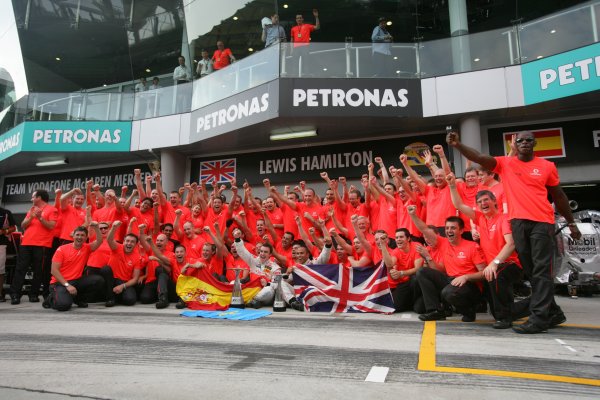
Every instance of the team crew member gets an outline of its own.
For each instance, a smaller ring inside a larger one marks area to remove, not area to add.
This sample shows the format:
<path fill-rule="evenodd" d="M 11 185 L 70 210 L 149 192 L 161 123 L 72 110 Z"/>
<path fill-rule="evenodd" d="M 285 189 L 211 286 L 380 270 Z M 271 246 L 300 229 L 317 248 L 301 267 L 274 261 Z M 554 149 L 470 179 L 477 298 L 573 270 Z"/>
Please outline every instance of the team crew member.
<path fill-rule="evenodd" d="M 83 194 L 79 188 L 75 188 L 60 197 L 60 205 L 61 209 L 60 213 L 61 225 L 61 229 L 59 234 L 60 244 L 66 244 L 72 242 L 73 240 L 72 234 L 75 228 L 84 225 L 86 214 L 86 209 L 83 207 L 85 198 Z"/>
<path fill-rule="evenodd" d="M 162 309 L 168 307 L 169 303 L 169 285 L 171 269 L 170 265 L 171 261 L 174 257 L 173 253 L 166 250 L 166 246 L 168 242 L 166 235 L 160 233 L 156 239 L 156 243 L 153 243 L 151 237 L 146 236 L 145 230 L 146 226 L 142 224 L 139 226 L 140 232 L 140 242 L 149 257 L 145 270 L 145 275 L 138 280 L 143 280 L 143 286 L 140 295 L 140 302 L 143 304 L 155 303 L 156 309 Z"/>
<path fill-rule="evenodd" d="M 423 295 L 426 312 L 418 317 L 421 321 L 437 320 L 444 320 L 446 316 L 442 300 L 456 308 L 458 312 L 463 314 L 462 322 L 474 322 L 476 317 L 476 306 L 479 302 L 481 294 L 480 288 L 477 283 L 483 279 L 483 270 L 486 264 L 480 248 L 475 242 L 464 240 L 461 236 L 464 230 L 464 223 L 461 218 L 455 216 L 447 218 L 445 227 L 446 237 L 439 236 L 416 215 L 416 206 L 409 206 L 408 210 L 416 226 L 420 229 L 429 245 L 440 252 L 441 258 L 446 274 L 438 270 L 434 259 L 428 260 L 428 268 L 421 268 L 417 273 L 417 279 Z"/>
<path fill-rule="evenodd" d="M 457 190 L 455 178 L 451 173 L 447 177 L 453 203 L 457 209 L 474 222 L 479 233 L 481 247 L 486 260 L 487 266 L 484 270 L 484 275 L 489 284 L 489 289 L 492 299 L 492 313 L 497 321 L 492 325 L 496 329 L 506 329 L 512 327 L 512 321 L 526 315 L 529 305 L 529 298 L 514 305 L 513 286 L 522 278 L 522 269 L 518 260 L 510 226 L 507 216 L 498 210 L 497 202 L 493 193 L 488 190 L 479 191 L 476 196 L 477 211 L 473 209 L 464 203 Z"/>
<path fill-rule="evenodd" d="M 412 311 L 416 300 L 415 295 L 421 291 L 414 288 L 418 284 L 415 276 L 417 272 L 423 265 L 423 260 L 417 249 L 417 244 L 411 241 L 411 236 L 408 228 L 399 228 L 395 233 L 396 248 L 390 251 L 384 241 L 378 241 L 378 246 L 382 254 L 388 273 L 388 280 L 394 302 L 396 312 L 405 311 Z"/>
<path fill-rule="evenodd" d="M 123 244 L 117 243 L 115 240 L 116 231 L 121 227 L 121 221 L 114 221 L 107 238 L 107 241 L 111 250 L 111 256 L 109 263 L 112 273 L 107 282 L 108 287 L 112 287 L 112 292 L 107 300 L 106 305 L 108 307 L 114 306 L 116 300 L 125 305 L 131 306 L 135 304 L 137 299 L 135 287 L 140 276 L 141 262 L 138 250 L 138 237 L 132 234 L 127 234 L 124 239 Z"/>
<path fill-rule="evenodd" d="M 217 49 L 214 53 L 212 58 L 213 62 L 213 66 L 214 70 L 218 70 L 222 69 L 235 62 L 235 58 L 232 53 L 232 52 L 229 48 L 225 48 L 223 41 L 218 40 L 217 43 Z"/>
<path fill-rule="evenodd" d="M 88 230 L 82 226 L 75 228 L 73 232 L 73 242 L 59 247 L 53 256 L 51 270 L 52 276 L 50 292 L 43 304 L 44 308 L 52 308 L 59 311 L 69 311 L 74 301 L 80 308 L 86 308 L 88 305 L 86 301 L 88 296 L 101 289 L 103 281 L 99 275 L 82 275 L 90 253 L 98 248 L 103 241 L 97 222 L 93 221 L 89 224 L 96 232 L 96 240 L 90 244 L 86 243 L 88 236 Z"/>
<path fill-rule="evenodd" d="M 10 242 L 10 235 L 16 230 L 16 226 L 14 218 L 12 214 L 9 210 L 0 207 L 0 302 L 4 302 L 5 300 L 4 286 L 5 274 L 6 256 L 7 246 Z"/>
<path fill-rule="evenodd" d="M 293 44 L 293 53 L 292 53 L 296 60 L 300 57 L 303 57 L 302 63 L 305 65 L 310 63 L 307 59 L 310 40 L 311 40 L 311 33 L 320 29 L 320 24 L 318 10 L 314 8 L 312 12 L 315 19 L 315 25 L 304 23 L 304 19 L 302 14 L 297 14 L 295 18 L 297 25 L 291 28 L 290 37 Z M 298 71 L 300 75 L 303 71 Z M 299 62 L 297 60 L 295 64 Z"/>
<path fill-rule="evenodd" d="M 50 250 L 52 246 L 53 236 L 53 230 L 57 222 L 58 212 L 56 208 L 48 204 L 49 198 L 49 193 L 45 190 L 41 189 L 36 191 L 32 194 L 32 201 L 33 205 L 20 225 L 24 230 L 24 234 L 22 238 L 13 281 L 11 287 L 11 304 L 15 305 L 20 303 L 21 292 L 27 270 L 31 266 L 33 270 L 33 279 L 31 285 L 29 296 L 29 302 L 39 302 L 39 292 L 42 281 L 42 276 L 44 275 L 43 266 Z M 48 278 L 46 284 L 47 286 L 50 280 L 48 270 Z"/>
<path fill-rule="evenodd" d="M 549 191 L 553 199 L 556 209 L 567 221 L 572 239 L 581 239 L 581 234 L 574 220 L 568 203 L 568 199 L 561 187 L 557 169 L 553 163 L 534 155 L 535 137 L 531 132 L 519 132 L 515 139 L 517 155 L 513 157 L 494 157 L 484 154 L 461 143 L 457 132 L 448 132 L 447 143 L 456 148 L 467 158 L 500 175 L 503 183 L 508 206 L 508 212 L 517 253 L 525 274 L 530 280 L 532 287 L 530 306 L 530 316 L 527 322 L 518 326 L 512 326 L 516 333 L 533 334 L 543 332 L 566 321 L 566 318 L 554 299 L 554 286 L 552 272 L 552 257 L 554 253 L 554 211 L 547 197 Z"/>

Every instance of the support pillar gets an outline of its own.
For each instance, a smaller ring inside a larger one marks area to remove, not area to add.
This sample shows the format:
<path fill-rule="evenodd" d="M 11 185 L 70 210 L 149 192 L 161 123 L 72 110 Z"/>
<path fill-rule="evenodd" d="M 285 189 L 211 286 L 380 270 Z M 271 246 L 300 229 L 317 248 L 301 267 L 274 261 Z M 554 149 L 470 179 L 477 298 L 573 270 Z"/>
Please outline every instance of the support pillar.
<path fill-rule="evenodd" d="M 449 0 L 448 6 L 449 8 L 450 26 L 453 68 L 453 72 L 456 73 L 463 72 L 471 70 L 471 64 L 470 45 L 468 33 L 468 24 L 466 0 Z"/>
<path fill-rule="evenodd" d="M 187 181 L 186 176 L 186 156 L 173 150 L 161 150 L 161 172 L 163 188 L 168 199 L 168 192 L 178 190 L 182 183 L 182 182 Z"/>

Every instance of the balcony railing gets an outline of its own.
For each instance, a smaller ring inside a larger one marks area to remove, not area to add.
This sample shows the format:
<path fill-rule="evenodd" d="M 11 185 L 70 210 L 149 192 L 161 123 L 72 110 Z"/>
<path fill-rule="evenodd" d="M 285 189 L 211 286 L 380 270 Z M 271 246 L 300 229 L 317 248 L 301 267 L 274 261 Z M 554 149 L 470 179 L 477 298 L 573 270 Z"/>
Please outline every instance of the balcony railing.
<path fill-rule="evenodd" d="M 249 89 L 278 78 L 368 78 L 375 77 L 420 79 L 471 71 L 521 64 L 598 42 L 598 20 L 600 16 L 600 1 L 596 0 L 525 23 L 518 22 L 507 28 L 425 42 L 389 44 L 390 55 L 384 68 L 373 58 L 373 43 L 354 43 L 349 38 L 344 42 L 329 43 L 315 42 L 304 48 L 296 48 L 293 43 L 284 43 L 267 48 L 200 79 L 185 84 L 173 85 L 166 76 L 162 80 L 165 86 L 158 89 L 133 93 L 133 84 L 128 83 L 128 92 L 91 91 L 72 93 L 33 93 L 16 103 L 12 115 L 15 125 L 25 120 L 136 120 L 190 112 Z"/>

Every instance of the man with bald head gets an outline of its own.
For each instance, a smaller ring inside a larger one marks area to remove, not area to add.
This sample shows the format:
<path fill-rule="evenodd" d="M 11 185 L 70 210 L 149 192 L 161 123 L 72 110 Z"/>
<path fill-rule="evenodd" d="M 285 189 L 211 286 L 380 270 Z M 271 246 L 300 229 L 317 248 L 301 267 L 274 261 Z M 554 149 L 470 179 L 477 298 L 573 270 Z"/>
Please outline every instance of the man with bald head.
<path fill-rule="evenodd" d="M 166 248 L 168 241 L 166 234 L 159 234 L 156 238 L 156 242 L 152 244 L 151 237 L 147 236 L 145 231 L 147 227 L 144 225 L 140 225 L 140 241 L 144 249 L 149 257 L 149 261 L 146 265 L 145 274 L 140 279 L 143 283 L 143 287 L 140 293 L 140 302 L 143 304 L 148 304 L 156 302 L 156 308 L 160 309 L 168 307 L 169 303 L 169 285 L 171 270 L 171 263 L 175 256 L 173 252 L 168 251 Z"/>

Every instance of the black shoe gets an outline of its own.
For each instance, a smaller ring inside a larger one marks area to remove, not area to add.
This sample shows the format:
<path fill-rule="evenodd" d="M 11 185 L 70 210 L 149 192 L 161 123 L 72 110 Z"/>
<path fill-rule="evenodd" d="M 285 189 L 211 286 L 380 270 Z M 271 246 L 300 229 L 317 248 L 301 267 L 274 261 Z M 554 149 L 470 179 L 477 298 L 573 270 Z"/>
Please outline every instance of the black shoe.
<path fill-rule="evenodd" d="M 48 295 L 44 300 L 42 303 L 42 307 L 45 309 L 50 309 L 52 307 L 51 302 L 51 295 Z"/>
<path fill-rule="evenodd" d="M 451 317 L 453 315 L 453 311 L 452 306 L 449 306 L 449 305 L 445 307 L 444 312 L 444 313 L 446 317 Z"/>
<path fill-rule="evenodd" d="M 434 311 L 419 315 L 420 316 L 418 318 L 422 321 L 429 321 L 446 320 L 446 316 L 445 311 L 440 311 L 436 310 Z"/>
<path fill-rule="evenodd" d="M 474 322 L 476 319 L 476 313 L 473 309 L 473 311 L 469 311 L 464 313 L 462 318 L 462 322 Z"/>
<path fill-rule="evenodd" d="M 159 299 L 155 306 L 158 309 L 163 309 L 168 307 L 169 306 L 169 302 L 167 296 L 163 294 L 161 295 L 159 295 Z"/>
<path fill-rule="evenodd" d="M 289 302 L 290 307 L 298 311 L 304 312 L 303 311 L 305 310 L 304 305 L 304 304 L 297 299 L 296 298 L 292 298 Z"/>
<path fill-rule="evenodd" d="M 549 327 L 550 328 L 554 328 L 563 323 L 567 321 L 566 317 L 563 312 L 559 312 L 550 316 Z"/>
<path fill-rule="evenodd" d="M 115 300 L 113 299 L 109 299 L 111 300 L 107 300 L 105 304 L 105 307 L 114 307 L 115 305 Z"/>
<path fill-rule="evenodd" d="M 492 325 L 494 329 L 507 329 L 513 326 L 511 321 L 506 319 L 501 319 L 503 320 L 496 320 L 493 325 Z"/>
<path fill-rule="evenodd" d="M 77 304 L 76 305 L 80 308 L 88 308 L 88 303 L 84 301 L 79 301 L 75 303 Z"/>
<path fill-rule="evenodd" d="M 245 304 L 249 307 L 251 307 L 257 309 L 261 308 L 262 306 L 261 302 L 255 299 L 253 299 L 249 303 Z"/>
<path fill-rule="evenodd" d="M 39 296 L 33 295 L 29 295 L 29 302 L 32 303 L 36 303 L 40 301 L 39 298 Z"/>
<path fill-rule="evenodd" d="M 180 299 L 176 304 L 176 309 L 182 309 L 186 307 L 186 303 L 182 300 Z"/>
<path fill-rule="evenodd" d="M 20 296 L 19 296 L 12 294 L 11 295 L 11 303 L 12 305 L 16 305 L 20 304 Z"/>
<path fill-rule="evenodd" d="M 546 329 L 539 326 L 528 320 L 529 321 L 527 321 L 521 325 L 516 325 L 512 327 L 513 331 L 520 334 L 531 334 L 544 333 L 548 331 Z"/>

